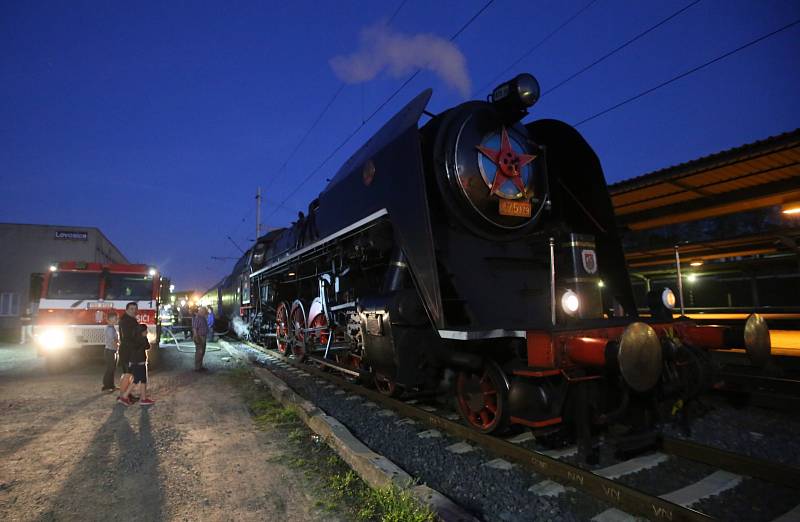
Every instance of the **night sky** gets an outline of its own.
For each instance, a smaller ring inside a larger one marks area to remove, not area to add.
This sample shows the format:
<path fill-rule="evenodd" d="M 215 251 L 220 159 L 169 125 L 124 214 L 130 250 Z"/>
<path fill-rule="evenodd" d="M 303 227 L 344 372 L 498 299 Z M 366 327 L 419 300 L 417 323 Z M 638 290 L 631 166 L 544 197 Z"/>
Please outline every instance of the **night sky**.
<path fill-rule="evenodd" d="M 207 288 L 231 270 L 233 261 L 211 259 L 241 255 L 227 236 L 246 249 L 255 234 L 255 192 L 259 184 L 264 192 L 263 214 L 266 228 L 285 225 L 314 197 L 348 156 L 400 107 L 425 87 L 435 89 L 429 110 L 437 112 L 471 97 L 484 99 L 493 86 L 523 70 L 535 74 L 545 94 L 527 119 L 556 118 L 573 124 L 799 19 L 800 1 L 701 1 L 574 79 L 548 93 L 561 81 L 694 1 L 641 2 L 632 0 L 564 1 L 495 0 L 449 44 L 449 40 L 488 0 L 336 1 L 332 2 L 0 2 L 0 222 L 97 226 L 133 261 L 157 265 L 180 289 Z M 794 26 L 578 127 L 597 151 L 611 183 L 800 127 L 800 24 Z M 362 127 L 369 116 L 419 67 L 424 69 Z M 359 126 L 360 130 L 306 184 L 300 184 Z"/>

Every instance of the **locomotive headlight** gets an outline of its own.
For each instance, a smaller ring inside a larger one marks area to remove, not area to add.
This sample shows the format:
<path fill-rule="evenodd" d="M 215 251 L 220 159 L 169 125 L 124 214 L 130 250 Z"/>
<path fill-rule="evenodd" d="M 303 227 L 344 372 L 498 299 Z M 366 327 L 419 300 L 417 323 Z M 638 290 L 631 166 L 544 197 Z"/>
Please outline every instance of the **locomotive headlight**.
<path fill-rule="evenodd" d="M 45 350 L 52 351 L 57 350 L 63 347 L 65 343 L 65 333 L 60 329 L 48 329 L 39 335 L 37 340 Z"/>
<path fill-rule="evenodd" d="M 561 304 L 562 308 L 567 314 L 571 316 L 575 314 L 578 310 L 580 306 L 580 301 L 578 296 L 575 292 L 571 290 L 567 290 L 562 296 L 561 300 Z"/>
<path fill-rule="evenodd" d="M 490 100 L 509 121 L 516 122 L 527 114 L 526 109 L 532 106 L 538 101 L 540 94 L 540 88 L 537 80 L 531 74 L 523 73 L 510 80 L 500 85 L 493 90 L 490 96 Z"/>
<path fill-rule="evenodd" d="M 669 288 L 664 288 L 661 295 L 661 300 L 663 304 L 666 308 L 673 311 L 676 303 L 676 298 L 674 292 Z"/>

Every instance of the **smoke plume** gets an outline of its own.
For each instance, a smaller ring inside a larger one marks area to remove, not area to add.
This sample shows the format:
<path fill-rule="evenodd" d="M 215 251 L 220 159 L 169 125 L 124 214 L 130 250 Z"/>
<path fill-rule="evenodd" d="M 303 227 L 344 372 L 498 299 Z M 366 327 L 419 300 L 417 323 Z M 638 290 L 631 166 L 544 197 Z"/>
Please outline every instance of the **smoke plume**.
<path fill-rule="evenodd" d="M 417 68 L 433 71 L 449 86 L 456 89 L 465 98 L 470 97 L 471 83 L 466 66 L 466 59 L 459 49 L 450 41 L 431 34 L 409 35 L 393 31 L 386 24 L 381 23 L 362 30 L 360 46 L 356 52 L 348 55 L 340 55 L 333 58 L 329 62 L 335 74 L 346 83 L 354 84 L 368 81 L 374 78 L 385 69 L 394 76 L 403 76 Z"/>

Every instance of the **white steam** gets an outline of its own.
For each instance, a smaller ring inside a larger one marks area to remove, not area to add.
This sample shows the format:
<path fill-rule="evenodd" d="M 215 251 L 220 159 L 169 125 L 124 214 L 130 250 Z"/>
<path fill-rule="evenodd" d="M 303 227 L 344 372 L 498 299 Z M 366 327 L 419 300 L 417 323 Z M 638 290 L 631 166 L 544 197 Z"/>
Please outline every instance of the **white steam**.
<path fill-rule="evenodd" d="M 417 68 L 433 71 L 448 85 L 458 90 L 464 98 L 468 98 L 471 90 L 471 83 L 466 66 L 466 59 L 459 49 L 451 42 L 443 38 L 430 34 L 409 35 L 393 31 L 386 24 L 381 23 L 362 30 L 360 48 L 353 54 L 336 56 L 329 62 L 336 75 L 344 82 L 354 84 L 368 81 L 374 78 L 386 68 L 392 76 L 403 76 Z"/>
<path fill-rule="evenodd" d="M 244 322 L 240 317 L 237 316 L 232 319 L 231 324 L 232 327 L 237 336 L 242 339 L 249 339 L 249 325 Z"/>

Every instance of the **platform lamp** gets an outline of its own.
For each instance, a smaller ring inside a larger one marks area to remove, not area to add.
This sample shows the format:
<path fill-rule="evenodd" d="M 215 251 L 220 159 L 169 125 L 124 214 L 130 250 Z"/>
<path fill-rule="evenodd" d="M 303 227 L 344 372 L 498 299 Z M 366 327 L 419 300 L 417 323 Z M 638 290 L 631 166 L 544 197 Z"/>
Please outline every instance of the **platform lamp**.
<path fill-rule="evenodd" d="M 800 217 L 800 201 L 796 201 L 792 202 L 786 203 L 782 205 L 781 210 L 782 214 L 790 216 Z"/>

